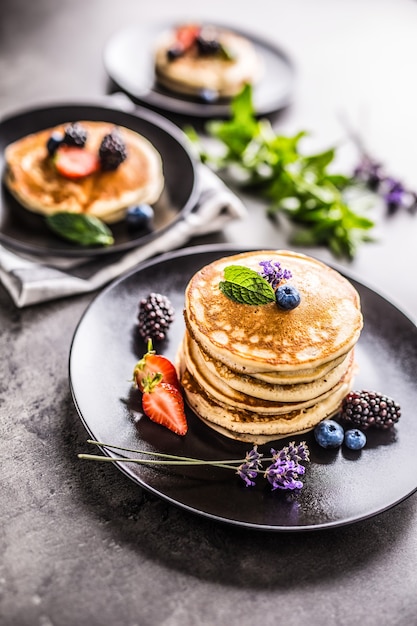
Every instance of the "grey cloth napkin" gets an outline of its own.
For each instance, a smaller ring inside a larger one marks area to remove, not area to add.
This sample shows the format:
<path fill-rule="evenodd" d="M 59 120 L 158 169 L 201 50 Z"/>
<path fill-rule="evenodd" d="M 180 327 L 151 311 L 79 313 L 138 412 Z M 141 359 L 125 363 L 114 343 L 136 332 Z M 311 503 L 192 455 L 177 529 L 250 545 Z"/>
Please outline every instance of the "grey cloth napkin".
<path fill-rule="evenodd" d="M 199 163 L 197 168 L 199 191 L 196 207 L 191 212 L 154 240 L 142 246 L 133 249 L 123 254 L 113 255 L 108 259 L 93 260 L 79 259 L 77 261 L 59 258 L 29 258 L 0 245 L 0 280 L 18 308 L 63 297 L 85 293 L 98 289 L 146 259 L 182 246 L 189 241 L 191 237 L 219 231 L 231 220 L 244 218 L 247 212 L 245 207 L 238 197 L 205 165 Z"/>

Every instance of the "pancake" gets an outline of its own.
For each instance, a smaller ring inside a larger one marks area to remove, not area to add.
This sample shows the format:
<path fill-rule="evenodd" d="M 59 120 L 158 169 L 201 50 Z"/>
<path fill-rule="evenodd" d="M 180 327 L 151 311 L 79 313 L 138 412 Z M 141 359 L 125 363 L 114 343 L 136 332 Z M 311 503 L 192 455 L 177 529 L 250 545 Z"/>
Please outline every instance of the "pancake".
<path fill-rule="evenodd" d="M 318 398 L 330 393 L 351 366 L 353 359 L 353 349 L 347 358 L 320 379 L 311 382 L 291 384 L 271 384 L 259 381 L 247 375 L 237 375 L 220 363 L 209 359 L 205 360 L 196 343 L 186 336 L 183 344 L 184 361 L 187 368 L 201 386 L 208 390 L 213 397 L 220 399 L 225 395 L 231 405 L 243 408 L 251 406 L 263 406 L 266 412 L 284 413 L 289 403 L 297 403 L 293 408 L 301 408 L 314 404 Z"/>
<path fill-rule="evenodd" d="M 204 267 L 192 277 L 186 289 L 185 321 L 191 335 L 207 354 L 234 370 L 239 369 L 248 374 L 275 371 L 295 371 L 318 367 L 348 353 L 358 341 L 363 324 L 359 296 L 352 284 L 339 273 L 320 261 L 296 252 L 267 250 L 240 254 L 220 259 Z M 273 259 L 292 272 L 291 284 L 297 288 L 301 296 L 301 304 L 291 311 L 280 311 L 274 303 L 258 306 L 237 303 L 224 296 L 219 289 L 219 284 L 223 279 L 224 268 L 229 265 L 243 265 L 259 271 L 259 261 Z"/>
<path fill-rule="evenodd" d="M 346 359 L 348 355 L 344 354 L 339 357 L 331 361 L 310 369 L 298 369 L 295 371 L 280 371 L 252 372 L 251 375 L 252 379 L 274 384 L 293 384 L 311 382 L 323 377 Z M 235 372 L 245 373 L 244 368 L 240 369 L 237 365 L 235 368 Z"/>
<path fill-rule="evenodd" d="M 231 409 L 220 404 L 206 394 L 186 370 L 181 379 L 188 404 L 201 421 L 214 430 L 230 438 L 255 444 L 261 444 L 285 437 L 303 434 L 311 430 L 321 421 L 334 415 L 340 408 L 342 401 L 352 386 L 352 379 L 348 377 L 342 381 L 335 392 L 308 408 L 290 411 L 283 415 L 257 415 L 247 410 Z"/>
<path fill-rule="evenodd" d="M 178 29 L 173 29 L 162 34 L 156 43 L 155 52 L 155 72 L 158 82 L 170 90 L 189 95 L 201 95 L 203 90 L 214 93 L 217 97 L 232 97 L 241 91 L 246 83 L 252 84 L 259 78 L 262 68 L 262 63 L 252 43 L 246 38 L 228 29 L 209 26 L 202 26 L 200 32 L 209 33 L 205 35 L 211 41 L 219 42 L 221 47 L 217 52 L 201 53 L 196 42 L 191 45 L 181 54 L 173 56 L 170 52 L 178 49 Z M 200 27 L 189 25 L 181 28 L 198 30 Z M 226 56 L 223 51 L 228 51 Z"/>
<path fill-rule="evenodd" d="M 152 204 L 157 201 L 163 189 L 164 183 L 162 160 L 157 150 L 146 138 L 127 128 L 118 126 L 122 138 L 126 145 L 127 157 L 114 171 L 97 171 L 81 179 L 72 180 L 63 176 L 56 170 L 53 160 L 47 153 L 47 142 L 53 131 L 62 131 L 67 124 L 52 127 L 26 136 L 7 146 L 5 152 L 6 169 L 4 179 L 5 183 L 10 191 L 24 208 L 43 215 L 49 215 L 59 212 L 83 213 L 94 216 L 110 224 L 123 219 L 129 206 L 144 203 Z M 112 131 L 114 124 L 106 122 L 83 121 L 79 123 L 87 130 L 87 140 L 85 149 L 97 154 L 103 137 Z"/>
<path fill-rule="evenodd" d="M 204 423 L 225 435 L 239 440 L 260 443 L 287 436 L 304 433 L 339 410 L 343 399 L 351 388 L 356 369 L 354 352 L 363 324 L 359 295 L 351 283 L 339 273 L 320 261 L 299 253 L 283 250 L 265 250 L 239 254 L 219 259 L 197 271 L 186 286 L 184 315 L 186 330 L 177 354 L 177 367 L 187 403 Z M 227 297 L 218 286 L 224 279 L 224 270 L 229 265 L 241 265 L 262 273 L 261 261 L 272 261 L 291 274 L 281 279 L 296 287 L 301 297 L 300 305 L 290 310 L 282 310 L 274 302 L 260 305 L 242 304 Z"/>

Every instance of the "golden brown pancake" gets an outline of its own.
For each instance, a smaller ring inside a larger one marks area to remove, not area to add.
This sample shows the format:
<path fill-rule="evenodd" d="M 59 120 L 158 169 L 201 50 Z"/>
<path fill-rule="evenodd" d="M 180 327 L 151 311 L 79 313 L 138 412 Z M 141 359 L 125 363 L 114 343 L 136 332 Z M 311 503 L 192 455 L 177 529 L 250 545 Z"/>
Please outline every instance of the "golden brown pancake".
<path fill-rule="evenodd" d="M 292 411 L 290 406 L 284 415 L 259 415 L 248 410 L 233 408 L 221 404 L 208 395 L 198 384 L 188 371 L 185 371 L 181 378 L 187 402 L 198 417 L 208 426 L 232 439 L 259 444 L 285 437 L 302 434 L 311 430 L 321 421 L 335 414 L 339 409 L 343 399 L 351 388 L 353 371 L 337 385 L 333 393 L 309 407 Z"/>
<path fill-rule="evenodd" d="M 219 362 L 209 358 L 205 359 L 195 342 L 186 334 L 182 348 L 184 361 L 186 367 L 200 385 L 218 400 L 240 408 L 251 407 L 263 413 L 285 413 L 290 402 L 294 408 L 304 408 L 314 403 L 321 397 L 330 393 L 334 387 L 351 367 L 353 360 L 353 349 L 345 360 L 321 378 L 310 382 L 291 384 L 272 384 L 259 381 L 248 375 L 236 374 Z"/>
<path fill-rule="evenodd" d="M 176 29 L 164 32 L 156 43 L 155 58 L 155 70 L 157 79 L 163 86 L 180 93 L 191 95 L 200 95 L 203 89 L 216 93 L 219 97 L 232 97 L 241 91 L 245 84 L 252 84 L 257 81 L 262 71 L 262 63 L 253 45 L 247 38 L 227 29 L 205 26 L 204 29 L 210 28 L 214 31 L 215 36 L 231 57 L 227 58 L 221 54 L 213 54 L 203 55 L 198 52 L 196 45 L 182 55 L 171 60 L 169 50 L 176 47 Z"/>
<path fill-rule="evenodd" d="M 204 267 L 192 277 L 186 288 L 184 312 L 186 331 L 177 355 L 177 366 L 187 401 L 203 422 L 231 438 L 258 443 L 305 432 L 339 410 L 343 398 L 351 387 L 356 368 L 353 352 L 363 325 L 359 296 L 352 284 L 339 273 L 325 264 L 305 255 L 285 250 L 264 250 L 223 257 Z M 224 268 L 231 265 L 243 265 L 261 273 L 260 261 L 277 262 L 293 275 L 286 281 L 297 288 L 301 297 L 300 305 L 291 310 L 281 310 L 274 302 L 261 305 L 242 304 L 228 298 L 218 287 L 224 279 Z"/>
<path fill-rule="evenodd" d="M 301 254 L 289 251 L 271 251 L 267 250 L 240 254 L 220 259 L 203 268 L 192 277 L 186 289 L 185 321 L 192 337 L 210 356 L 224 363 L 233 370 L 251 373 L 274 371 L 293 371 L 318 367 L 348 353 L 358 340 L 363 322 L 358 294 L 352 284 L 339 273 L 320 261 Z M 290 311 L 279 310 L 274 302 L 264 305 L 248 305 L 234 302 L 220 292 L 219 284 L 223 279 L 224 268 L 229 265 L 244 265 L 258 271 L 260 260 L 272 260 L 280 263 L 294 274 L 290 282 L 298 289 L 302 300 L 298 307 Z"/>
<path fill-rule="evenodd" d="M 54 131 L 63 131 L 66 123 L 24 137 L 7 146 L 5 151 L 6 169 L 4 180 L 10 191 L 25 208 L 34 212 L 46 215 L 65 211 L 93 215 L 108 223 L 123 219 L 129 206 L 142 203 L 152 204 L 160 197 L 164 184 L 164 180 L 161 157 L 156 149 L 146 138 L 127 128 L 117 126 L 126 145 L 127 157 L 114 171 L 99 171 L 77 180 L 71 180 L 59 174 L 54 165 L 53 158 L 49 157 L 46 146 L 49 138 Z M 97 154 L 103 137 L 112 131 L 114 124 L 106 122 L 83 121 L 79 123 L 87 130 L 87 142 L 85 148 Z"/>

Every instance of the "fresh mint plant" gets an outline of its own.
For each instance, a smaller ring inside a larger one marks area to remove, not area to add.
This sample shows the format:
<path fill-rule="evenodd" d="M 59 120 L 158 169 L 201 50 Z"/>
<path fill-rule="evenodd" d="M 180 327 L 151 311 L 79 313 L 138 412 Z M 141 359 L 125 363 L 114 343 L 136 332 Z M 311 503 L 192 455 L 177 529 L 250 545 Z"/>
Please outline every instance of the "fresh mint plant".
<path fill-rule="evenodd" d="M 47 217 L 46 222 L 49 228 L 61 237 L 83 246 L 108 246 L 114 244 L 114 239 L 111 230 L 99 219 L 93 216 L 68 212 L 58 212 Z"/>
<path fill-rule="evenodd" d="M 231 119 L 224 121 L 217 120 L 208 122 L 206 129 L 209 135 L 217 140 L 223 149 L 221 154 L 206 148 L 193 128 L 186 129 L 190 139 L 195 145 L 201 160 L 220 173 L 231 174 L 235 182 L 253 192 L 261 194 L 268 202 L 267 215 L 286 214 L 295 228 L 290 242 L 301 245 L 326 245 L 335 256 L 352 258 L 361 242 L 372 240 L 369 234 L 375 223 L 365 216 L 354 211 L 346 202 L 344 192 L 355 183 L 353 179 L 342 174 L 332 173 L 328 169 L 335 157 L 335 148 L 315 154 L 305 155 L 301 152 L 300 143 L 307 133 L 302 131 L 292 136 L 286 136 L 276 133 L 268 119 L 257 119 L 254 111 L 251 86 L 247 85 L 231 102 Z"/>

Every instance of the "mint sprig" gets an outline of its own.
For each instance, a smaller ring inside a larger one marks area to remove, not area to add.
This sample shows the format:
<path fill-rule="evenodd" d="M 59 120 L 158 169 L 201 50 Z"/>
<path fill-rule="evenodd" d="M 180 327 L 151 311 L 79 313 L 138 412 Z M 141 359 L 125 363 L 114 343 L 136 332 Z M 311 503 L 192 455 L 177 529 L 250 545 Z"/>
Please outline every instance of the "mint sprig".
<path fill-rule="evenodd" d="M 307 134 L 304 130 L 292 136 L 286 136 L 276 133 L 268 119 L 256 119 L 252 98 L 252 88 L 248 85 L 231 102 L 231 118 L 225 121 L 215 120 L 208 123 L 206 127 L 208 135 L 217 140 L 223 149 L 219 155 L 218 144 L 213 151 L 203 143 L 193 128 L 185 129 L 194 145 L 201 160 L 225 176 L 229 175 L 236 184 L 262 196 L 268 201 L 267 215 L 286 215 L 294 227 L 290 238 L 292 243 L 303 245 L 325 245 L 338 257 L 353 258 L 360 243 L 371 240 L 369 233 L 375 223 L 366 216 L 356 212 L 346 201 L 346 191 L 357 186 L 354 178 L 328 171 L 336 156 L 336 150 L 332 148 L 316 154 L 306 155 L 301 152 L 300 142 Z"/>
<path fill-rule="evenodd" d="M 58 212 L 47 217 L 46 222 L 49 228 L 58 235 L 63 238 L 83 246 L 108 246 L 114 244 L 114 238 L 110 229 L 99 219 L 93 216 L 68 212 Z"/>
<path fill-rule="evenodd" d="M 241 304 L 256 305 L 262 305 L 275 301 L 275 293 L 268 281 L 260 276 L 258 272 L 249 268 L 238 265 L 229 265 L 224 270 L 224 276 L 225 280 L 220 282 L 219 285 L 221 292 L 233 301 Z"/>

